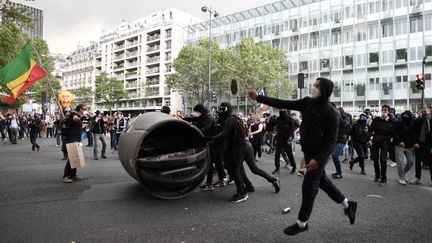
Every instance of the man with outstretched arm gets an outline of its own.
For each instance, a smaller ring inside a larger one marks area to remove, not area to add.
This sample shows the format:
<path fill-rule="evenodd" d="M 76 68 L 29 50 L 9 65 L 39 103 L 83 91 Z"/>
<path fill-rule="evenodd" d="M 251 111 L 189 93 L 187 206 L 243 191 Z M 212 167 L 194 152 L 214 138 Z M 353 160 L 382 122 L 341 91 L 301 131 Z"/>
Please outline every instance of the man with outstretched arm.
<path fill-rule="evenodd" d="M 325 170 L 326 163 L 336 144 L 339 124 L 339 117 L 336 110 L 328 100 L 333 90 L 333 82 L 325 78 L 318 78 L 313 85 L 312 93 L 312 97 L 306 97 L 302 99 L 292 101 L 276 99 L 259 95 L 255 90 L 249 90 L 248 95 L 250 99 L 281 109 L 296 110 L 302 112 L 302 121 L 300 129 L 301 137 L 300 142 L 304 154 L 307 170 L 302 187 L 302 203 L 297 222 L 283 230 L 286 235 L 295 235 L 308 229 L 308 221 L 313 208 L 313 204 L 319 188 L 325 191 L 329 197 L 337 203 L 342 205 L 352 225 L 355 221 L 357 205 L 357 201 L 349 201 L 329 179 L 326 175 Z"/>

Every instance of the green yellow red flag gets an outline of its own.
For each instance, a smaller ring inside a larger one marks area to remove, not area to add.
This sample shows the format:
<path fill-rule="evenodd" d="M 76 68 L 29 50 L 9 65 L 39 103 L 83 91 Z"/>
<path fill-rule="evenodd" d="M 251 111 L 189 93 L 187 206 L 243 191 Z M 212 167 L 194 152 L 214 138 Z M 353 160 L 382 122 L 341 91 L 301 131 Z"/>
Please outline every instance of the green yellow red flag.
<path fill-rule="evenodd" d="M 22 93 L 28 88 L 36 82 L 47 75 L 45 72 L 31 57 L 31 45 L 27 42 L 19 54 L 15 58 L 0 69 L 0 78 L 5 86 L 9 89 L 10 93 L 11 93 L 9 97 L 2 99 L 6 102 L 11 103 Z"/>

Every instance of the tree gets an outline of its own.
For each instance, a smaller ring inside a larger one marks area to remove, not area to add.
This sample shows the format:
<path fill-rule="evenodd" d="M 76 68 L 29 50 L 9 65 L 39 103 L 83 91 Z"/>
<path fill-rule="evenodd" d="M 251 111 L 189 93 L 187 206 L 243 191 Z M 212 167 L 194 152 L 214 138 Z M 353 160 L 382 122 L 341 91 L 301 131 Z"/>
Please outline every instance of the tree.
<path fill-rule="evenodd" d="M 77 97 L 75 98 L 77 102 L 88 103 L 86 104 L 91 104 L 93 99 L 94 93 L 91 88 L 87 87 L 80 87 L 76 92 L 75 90 L 74 95 Z"/>
<path fill-rule="evenodd" d="M 51 74 L 54 69 L 54 64 L 52 59 L 49 54 L 49 49 L 46 41 L 39 37 L 30 38 L 23 30 L 32 26 L 32 19 L 26 10 L 22 8 L 14 8 L 9 4 L 9 0 L 0 1 L 0 14 L 2 17 L 2 23 L 0 26 L 0 67 L 5 65 L 18 55 L 26 42 L 30 41 L 32 45 L 32 57 L 47 73 L 50 83 L 54 90 L 55 94 L 57 94 L 61 87 L 60 82 L 53 76 Z M 51 93 L 51 89 L 47 89 L 46 79 L 37 82 L 22 95 L 24 98 L 26 94 L 31 94 L 32 98 L 41 102 L 42 92 L 47 91 Z M 0 79 L 0 93 L 8 94 L 9 91 Z"/>
<path fill-rule="evenodd" d="M 106 72 L 102 72 L 96 77 L 95 84 L 96 88 L 95 92 L 95 96 L 96 102 L 104 104 L 107 109 L 108 107 L 111 113 L 113 105 L 118 103 L 120 100 L 128 98 L 128 93 L 124 90 L 124 86 L 122 81 L 117 79 L 113 77 L 109 77 Z"/>
<path fill-rule="evenodd" d="M 183 47 L 177 57 L 174 61 L 173 66 L 176 72 L 168 77 L 166 82 L 169 88 L 175 89 L 177 91 L 181 94 L 189 97 L 193 97 L 195 101 L 202 104 L 206 104 L 208 101 L 209 88 L 208 87 L 208 62 L 209 54 L 208 50 L 209 44 L 209 39 L 201 40 L 196 46 L 189 44 Z M 225 71 L 226 67 L 223 63 L 226 55 L 226 50 L 221 50 L 216 42 L 211 41 L 212 49 L 211 89 L 213 91 L 228 87 L 229 73 Z"/>
<path fill-rule="evenodd" d="M 230 49 L 230 55 L 228 59 L 225 63 L 226 67 L 229 67 L 232 77 L 238 81 L 240 92 L 253 88 L 257 90 L 265 89 L 268 95 L 279 98 L 287 98 L 288 96 L 293 94 L 294 89 L 288 78 L 288 59 L 285 53 L 281 50 L 263 42 L 254 42 L 253 38 L 244 38 L 235 46 Z"/>

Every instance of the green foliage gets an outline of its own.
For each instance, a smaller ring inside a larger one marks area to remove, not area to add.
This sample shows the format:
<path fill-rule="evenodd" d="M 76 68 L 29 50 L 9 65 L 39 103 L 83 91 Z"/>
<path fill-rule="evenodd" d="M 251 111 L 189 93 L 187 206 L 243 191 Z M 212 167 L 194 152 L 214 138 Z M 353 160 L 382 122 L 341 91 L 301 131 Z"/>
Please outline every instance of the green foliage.
<path fill-rule="evenodd" d="M 286 97 L 293 93 L 293 88 L 288 78 L 288 62 L 286 54 L 281 50 L 271 46 L 262 42 L 255 43 L 252 38 L 245 38 L 235 46 L 225 49 L 220 49 L 217 43 L 212 41 L 212 50 L 211 91 L 223 94 L 227 91 L 231 80 L 236 79 L 239 86 L 239 94 L 242 94 L 247 89 L 253 88 L 257 90 L 266 89 L 268 95 L 281 98 Z M 204 104 L 208 101 L 208 50 L 209 40 L 202 40 L 195 46 L 189 44 L 182 49 L 174 62 L 175 73 L 169 76 L 167 80 L 168 86 L 189 97 L 193 97 L 195 101 Z"/>
<path fill-rule="evenodd" d="M 174 62 L 173 66 L 176 72 L 170 75 L 167 79 L 167 84 L 169 88 L 172 88 L 178 91 L 182 94 L 194 97 L 197 102 L 204 104 L 208 99 L 208 78 L 209 74 L 208 65 L 209 54 L 208 56 L 209 39 L 200 41 L 196 46 L 189 44 L 183 47 Z M 213 91 L 219 89 L 226 88 L 228 85 L 228 72 L 224 72 L 225 66 L 224 62 L 226 51 L 220 49 L 218 43 L 211 41 L 212 51 L 211 90 Z"/>
<path fill-rule="evenodd" d="M 118 103 L 120 100 L 128 98 L 128 94 L 125 90 L 122 81 L 117 79 L 113 77 L 109 77 L 106 72 L 101 72 L 99 76 L 96 77 L 95 84 L 96 88 L 95 92 L 95 96 L 96 102 L 104 104 L 106 108 L 107 108 L 111 111 L 114 104 Z"/>
<path fill-rule="evenodd" d="M 86 87 L 79 87 L 74 93 L 74 94 L 76 98 L 76 102 L 78 103 L 82 103 L 91 104 L 93 99 L 94 93 L 91 89 L 92 88 Z"/>

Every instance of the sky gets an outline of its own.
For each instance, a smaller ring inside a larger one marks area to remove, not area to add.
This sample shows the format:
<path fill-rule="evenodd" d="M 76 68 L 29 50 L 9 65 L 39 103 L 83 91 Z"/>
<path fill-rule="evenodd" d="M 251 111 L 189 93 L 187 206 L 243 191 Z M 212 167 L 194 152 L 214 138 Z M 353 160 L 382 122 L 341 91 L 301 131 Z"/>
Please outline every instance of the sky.
<path fill-rule="evenodd" d="M 20 0 L 13 0 L 13 1 L 35 7 L 44 11 L 44 38 L 48 43 L 51 53 L 60 54 L 68 54 L 75 50 L 78 45 L 87 46 L 90 41 L 97 41 L 103 29 L 110 29 L 114 28 L 124 20 L 133 21 L 144 17 L 154 12 L 162 9 L 175 8 L 179 9 L 204 20 L 208 18 L 208 14 L 201 13 L 200 7 L 209 5 L 223 16 L 270 3 L 278 1 L 276 0 L 119 0 L 36 0 L 31 2 Z"/>

